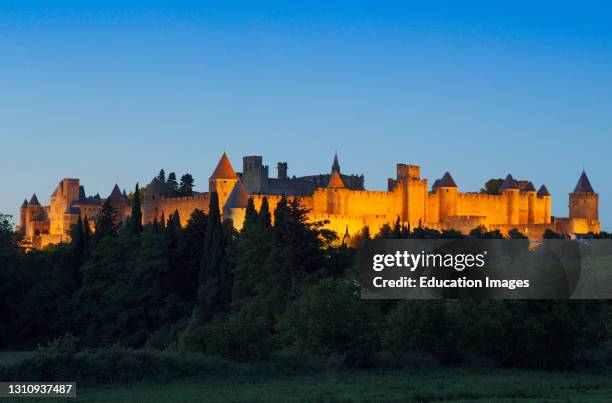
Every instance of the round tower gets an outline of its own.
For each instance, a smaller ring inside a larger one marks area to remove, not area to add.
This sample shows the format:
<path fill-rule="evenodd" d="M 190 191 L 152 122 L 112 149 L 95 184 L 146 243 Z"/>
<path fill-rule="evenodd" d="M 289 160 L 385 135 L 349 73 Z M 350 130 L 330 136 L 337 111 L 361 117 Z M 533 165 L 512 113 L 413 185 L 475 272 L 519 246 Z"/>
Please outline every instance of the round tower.
<path fill-rule="evenodd" d="M 528 209 L 527 220 L 528 224 L 534 224 L 537 222 L 536 209 L 537 192 L 532 182 L 529 182 L 523 190 L 526 194 L 528 199 Z"/>
<path fill-rule="evenodd" d="M 230 194 L 238 181 L 238 177 L 235 172 L 225 152 L 224 152 L 210 178 L 209 179 L 209 193 L 217 192 L 219 200 L 219 206 L 222 208 L 225 204 Z"/>
<path fill-rule="evenodd" d="M 518 225 L 520 215 L 519 211 L 520 207 L 520 191 L 518 183 L 514 179 L 509 173 L 500 187 L 499 190 L 504 198 L 506 199 L 507 211 L 507 224 L 512 225 Z"/>
<path fill-rule="evenodd" d="M 241 181 L 237 181 L 225 204 L 222 208 L 223 218 L 225 220 L 227 219 L 232 220 L 233 225 L 236 230 L 240 231 L 243 227 L 246 214 L 246 209 L 249 197 Z"/>
<path fill-rule="evenodd" d="M 165 186 L 155 177 L 150 184 L 145 188 L 142 208 L 143 214 L 143 224 L 148 224 L 153 223 L 160 213 L 159 207 L 165 198 L 166 190 Z"/>
<path fill-rule="evenodd" d="M 456 184 L 449 172 L 446 172 L 442 178 L 435 181 L 433 186 L 434 190 L 439 196 L 440 208 L 439 206 L 440 220 L 441 223 L 447 222 L 448 218 L 457 215 L 457 203 L 458 189 Z"/>
<path fill-rule="evenodd" d="M 20 208 L 20 232 L 24 233 L 26 232 L 27 220 L 26 221 L 28 203 L 27 199 L 25 199 Z"/>
<path fill-rule="evenodd" d="M 551 223 L 551 196 L 548 190 L 545 185 L 541 185 L 537 193 L 537 197 L 543 199 L 544 203 L 544 218 L 543 222 L 549 224 L 547 223 Z"/>
<path fill-rule="evenodd" d="M 344 183 L 340 175 L 339 171 L 332 171 L 329 181 L 327 185 L 327 212 L 330 214 L 342 214 L 342 199 L 343 199 L 341 190 L 346 188 Z"/>
<path fill-rule="evenodd" d="M 598 194 L 595 193 L 585 172 L 583 171 L 573 192 L 569 194 L 569 214 L 570 218 L 580 218 L 585 219 L 598 220 Z"/>

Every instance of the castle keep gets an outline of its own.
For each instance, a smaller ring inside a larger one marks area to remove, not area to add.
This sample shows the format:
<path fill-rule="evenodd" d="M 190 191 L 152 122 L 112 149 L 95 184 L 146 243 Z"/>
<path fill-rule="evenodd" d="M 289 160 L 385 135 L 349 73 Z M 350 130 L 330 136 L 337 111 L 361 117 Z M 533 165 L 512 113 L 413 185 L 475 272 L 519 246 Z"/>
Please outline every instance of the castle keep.
<path fill-rule="evenodd" d="M 387 191 L 365 191 L 363 175 L 345 175 L 340 172 L 340 165 L 336 154 L 330 174 L 324 174 L 289 178 L 287 162 L 278 162 L 278 178 L 268 178 L 268 166 L 263 165 L 261 156 L 248 156 L 243 158 L 243 172 L 236 173 L 225 152 L 209 179 L 208 192 L 182 197 L 171 197 L 165 184 L 155 179 L 145 188 L 143 203 L 143 224 L 159 221 L 177 211 L 184 226 L 194 209 L 208 211 L 211 192 L 217 192 L 224 219 L 231 219 L 237 229 L 241 229 L 248 199 L 253 198 L 256 209 L 260 208 L 263 198 L 267 196 L 272 213 L 281 196 L 298 197 L 309 211 L 310 221 L 329 221 L 326 227 L 341 234 L 355 235 L 367 225 L 374 234 L 385 224 L 393 224 L 397 219 L 413 228 L 420 226 L 441 230 L 456 230 L 466 234 L 476 227 L 483 227 L 487 230 L 499 230 L 505 235 L 513 228 L 533 239 L 541 238 L 547 229 L 569 235 L 575 235 L 601 232 L 598 217 L 598 198 L 585 172 L 582 173 L 573 192 L 569 194 L 569 218 L 559 218 L 551 216 L 551 195 L 543 184 L 538 190 L 530 181 L 517 181 L 509 174 L 500 186 L 497 194 L 471 193 L 460 192 L 450 173 L 446 173 L 429 187 L 428 180 L 420 177 L 420 166 L 397 164 L 395 178 L 389 178 Z M 35 194 L 22 205 L 18 230 L 25 234 L 35 247 L 69 241 L 69 228 L 80 216 L 94 222 L 103 202 L 99 195 L 87 197 L 78 179 L 66 179 L 61 181 L 51 196 L 50 206 L 41 206 Z M 129 198 L 115 186 L 108 198 L 118 213 L 118 221 L 128 220 L 131 212 Z"/>

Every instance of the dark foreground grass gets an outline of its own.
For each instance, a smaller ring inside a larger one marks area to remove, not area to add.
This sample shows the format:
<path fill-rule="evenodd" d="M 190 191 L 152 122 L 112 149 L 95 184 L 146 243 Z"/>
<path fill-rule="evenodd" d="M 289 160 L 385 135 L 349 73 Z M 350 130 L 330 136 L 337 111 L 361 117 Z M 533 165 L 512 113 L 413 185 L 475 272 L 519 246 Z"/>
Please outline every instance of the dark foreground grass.
<path fill-rule="evenodd" d="M 499 370 L 476 370 L 440 368 L 418 372 L 405 370 L 385 371 L 340 371 L 309 375 L 285 376 L 243 376 L 175 381 L 164 384 L 140 383 L 130 385 L 120 384 L 78 388 L 78 401 L 85 402 L 333 402 L 387 402 L 406 401 L 429 402 L 441 401 L 450 402 L 608 402 L 612 401 L 612 377 L 608 374 L 551 373 L 543 372 Z"/>

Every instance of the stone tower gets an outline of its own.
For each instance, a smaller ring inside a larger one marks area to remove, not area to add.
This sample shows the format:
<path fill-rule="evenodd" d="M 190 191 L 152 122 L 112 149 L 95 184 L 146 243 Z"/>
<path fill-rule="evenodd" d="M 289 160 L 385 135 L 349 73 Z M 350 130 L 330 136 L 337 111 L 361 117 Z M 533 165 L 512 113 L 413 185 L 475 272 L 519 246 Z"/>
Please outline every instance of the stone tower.
<path fill-rule="evenodd" d="M 346 188 L 344 183 L 340 175 L 339 171 L 332 171 L 329 181 L 327 185 L 327 214 L 334 214 L 338 215 L 347 213 L 344 201 L 344 192 L 343 192 Z"/>
<path fill-rule="evenodd" d="M 224 206 L 238 179 L 238 178 L 225 152 L 224 152 L 209 180 L 209 193 L 216 192 L 218 193 L 220 209 Z"/>
<path fill-rule="evenodd" d="M 457 199 L 458 189 L 454 180 L 449 172 L 445 172 L 442 178 L 434 183 L 435 192 L 439 194 L 440 206 L 439 210 L 440 214 L 440 222 L 447 222 L 450 217 L 457 215 Z"/>
<path fill-rule="evenodd" d="M 514 179 L 509 173 L 499 188 L 500 193 L 504 196 L 506 200 L 507 210 L 507 224 L 512 225 L 518 225 L 520 215 L 519 211 L 520 207 L 520 189 L 518 183 Z"/>
<path fill-rule="evenodd" d="M 282 180 L 288 178 L 288 166 L 287 162 L 278 162 L 277 167 L 277 178 Z"/>
<path fill-rule="evenodd" d="M 27 219 L 26 219 L 28 203 L 27 199 L 25 199 L 20 208 L 20 232 L 25 233 L 26 231 Z"/>
<path fill-rule="evenodd" d="M 598 220 L 598 194 L 593 189 L 585 172 L 583 171 L 573 192 L 569 194 L 569 212 L 570 218 L 580 218 L 585 219 Z"/>
<path fill-rule="evenodd" d="M 536 211 L 536 207 L 537 193 L 533 184 L 530 180 L 522 191 L 526 193 L 528 201 L 527 221 L 529 224 L 533 224 L 537 222 Z"/>
<path fill-rule="evenodd" d="M 239 231 L 242 229 L 244 222 L 249 197 L 241 181 L 239 179 L 235 185 L 226 202 L 222 207 L 223 219 L 228 219 L 232 220 L 234 228 Z"/>
<path fill-rule="evenodd" d="M 159 222 L 159 215 L 161 214 L 160 207 L 165 200 L 166 190 L 165 186 L 155 177 L 150 184 L 145 188 L 143 204 L 143 224 L 153 223 L 157 218 Z"/>
<path fill-rule="evenodd" d="M 263 164 L 263 160 L 262 156 L 245 156 L 243 159 L 243 164 L 242 181 L 246 191 L 250 193 L 259 193 L 263 192 L 267 189 L 268 175 L 268 166 Z"/>
<path fill-rule="evenodd" d="M 538 190 L 537 194 L 538 198 L 542 198 L 545 202 L 544 207 L 544 223 L 551 223 L 551 196 L 548 190 L 544 184 L 538 189 Z"/>

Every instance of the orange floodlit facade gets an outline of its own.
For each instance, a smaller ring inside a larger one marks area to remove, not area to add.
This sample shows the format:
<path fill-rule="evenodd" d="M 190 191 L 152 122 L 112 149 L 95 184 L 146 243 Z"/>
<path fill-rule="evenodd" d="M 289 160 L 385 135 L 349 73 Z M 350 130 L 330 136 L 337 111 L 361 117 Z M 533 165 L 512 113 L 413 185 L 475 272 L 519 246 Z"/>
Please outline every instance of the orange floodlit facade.
<path fill-rule="evenodd" d="M 517 181 L 509 174 L 500 187 L 498 194 L 462 193 L 448 172 L 429 186 L 428 180 L 420 177 L 420 166 L 398 164 L 395 178 L 389 178 L 387 191 L 368 191 L 363 188 L 363 176 L 341 174 L 336 155 L 330 174 L 291 178 L 287 177 L 287 163 L 278 163 L 278 178 L 268 178 L 268 167 L 263 165 L 261 156 L 249 156 L 243 158 L 243 172 L 236 173 L 225 152 L 209 180 L 207 192 L 184 197 L 172 197 L 164 184 L 155 179 L 145 188 L 143 204 L 143 224 L 153 223 L 178 211 L 183 225 L 196 208 L 208 212 L 211 192 L 217 192 L 224 219 L 231 219 L 237 229 L 241 228 L 248 199 L 252 197 L 257 210 L 266 196 L 272 212 L 282 195 L 300 198 L 302 204 L 309 209 L 309 219 L 313 221 L 328 221 L 327 227 L 341 234 L 357 235 L 366 225 L 373 234 L 385 224 L 394 224 L 397 219 L 413 228 L 420 226 L 441 230 L 455 230 L 466 233 L 477 227 L 483 227 L 488 230 L 499 230 L 504 234 L 515 228 L 533 240 L 541 238 L 547 229 L 563 234 L 574 235 L 600 232 L 598 199 L 584 171 L 569 198 L 569 218 L 559 218 L 551 216 L 551 195 L 543 184 L 537 191 L 530 181 Z M 68 231 L 80 215 L 94 222 L 103 205 L 100 196 L 87 197 L 78 179 L 64 179 L 58 185 L 48 206 L 41 206 L 35 195 L 21 206 L 20 229 L 31 241 L 33 246 L 39 248 L 52 243 L 68 242 Z M 128 220 L 131 211 L 127 195 L 116 186 L 108 197 L 118 213 L 118 221 Z"/>

